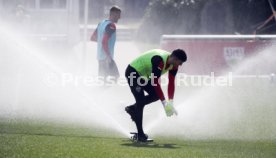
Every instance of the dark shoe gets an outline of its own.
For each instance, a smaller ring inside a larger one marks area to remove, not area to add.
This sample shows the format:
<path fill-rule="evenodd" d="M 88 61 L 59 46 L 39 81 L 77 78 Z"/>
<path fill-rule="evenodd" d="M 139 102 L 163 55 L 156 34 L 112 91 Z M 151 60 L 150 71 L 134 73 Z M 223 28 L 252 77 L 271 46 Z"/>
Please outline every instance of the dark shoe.
<path fill-rule="evenodd" d="M 138 141 L 143 142 L 147 142 L 148 138 L 148 135 L 143 133 L 144 134 L 138 134 Z"/>
<path fill-rule="evenodd" d="M 133 106 L 129 106 L 125 107 L 125 111 L 131 116 L 132 121 L 136 122 L 136 115 L 135 106 L 131 105 Z"/>

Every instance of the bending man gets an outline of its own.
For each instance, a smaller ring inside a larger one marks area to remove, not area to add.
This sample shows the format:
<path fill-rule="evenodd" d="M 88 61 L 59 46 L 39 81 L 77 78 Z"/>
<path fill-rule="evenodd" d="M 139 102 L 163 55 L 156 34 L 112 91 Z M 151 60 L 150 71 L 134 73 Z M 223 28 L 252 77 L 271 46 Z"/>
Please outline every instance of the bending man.
<path fill-rule="evenodd" d="M 148 137 L 144 132 L 142 126 L 143 116 L 143 112 L 144 106 L 153 102 L 160 100 L 163 106 L 168 117 L 174 115 L 172 114 L 177 114 L 173 106 L 173 101 L 175 86 L 175 77 L 178 71 L 178 67 L 182 65 L 187 59 L 186 53 L 182 49 L 177 49 L 170 53 L 166 51 L 158 49 L 154 49 L 146 52 L 136 59 L 129 64 L 126 70 L 125 75 L 132 93 L 136 101 L 136 103 L 125 108 L 126 112 L 131 116 L 131 118 L 135 123 L 137 128 L 138 134 L 138 141 L 146 141 Z M 160 76 L 166 73 L 166 72 L 170 72 L 168 74 L 169 81 L 168 86 L 168 100 L 165 99 L 164 94 L 161 88 L 159 81 Z M 149 94 L 147 95 L 143 94 L 145 90 Z"/>

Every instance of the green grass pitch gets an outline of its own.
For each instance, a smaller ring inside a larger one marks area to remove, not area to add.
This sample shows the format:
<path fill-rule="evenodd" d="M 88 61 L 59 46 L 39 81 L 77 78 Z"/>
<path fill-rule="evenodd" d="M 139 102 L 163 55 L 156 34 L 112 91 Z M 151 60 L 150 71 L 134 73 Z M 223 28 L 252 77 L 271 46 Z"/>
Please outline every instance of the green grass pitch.
<path fill-rule="evenodd" d="M 208 158 L 221 158 L 225 157 L 230 158 L 276 158 L 276 141 L 271 140 L 263 141 L 222 140 L 187 140 L 180 138 L 156 137 L 154 143 L 135 143 L 117 133 L 104 129 L 78 127 L 78 126 L 61 125 L 36 121 L 9 121 L 1 119 L 0 124 L 0 158 L 19 158 L 23 157 L 30 158 L 59 158 L 63 157 L 74 158 L 103 158 L 107 157 L 114 158 L 155 158 Z"/>

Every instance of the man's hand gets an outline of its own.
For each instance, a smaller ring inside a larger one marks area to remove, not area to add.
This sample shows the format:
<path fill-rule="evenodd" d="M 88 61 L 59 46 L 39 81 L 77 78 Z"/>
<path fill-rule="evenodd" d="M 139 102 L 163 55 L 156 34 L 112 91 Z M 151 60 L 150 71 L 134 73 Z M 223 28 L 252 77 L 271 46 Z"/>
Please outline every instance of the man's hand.
<path fill-rule="evenodd" d="M 173 113 L 176 115 L 178 115 L 177 111 L 176 110 L 173 105 L 173 100 L 171 98 L 168 102 L 168 106 L 169 104 L 172 108 Z"/>
<path fill-rule="evenodd" d="M 162 103 L 167 116 L 168 117 L 173 116 L 171 115 L 176 114 L 177 116 L 177 112 L 174 108 L 173 105 L 173 101 L 171 100 L 168 101 L 164 100 L 163 99 Z"/>

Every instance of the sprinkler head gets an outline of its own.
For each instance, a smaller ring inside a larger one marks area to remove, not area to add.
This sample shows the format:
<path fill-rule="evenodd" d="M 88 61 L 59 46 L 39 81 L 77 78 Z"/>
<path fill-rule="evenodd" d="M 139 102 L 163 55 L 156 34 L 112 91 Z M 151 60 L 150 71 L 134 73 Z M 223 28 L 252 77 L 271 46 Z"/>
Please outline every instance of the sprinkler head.
<path fill-rule="evenodd" d="M 273 83 L 275 82 L 275 75 L 276 74 L 272 73 L 270 75 L 270 82 Z"/>

